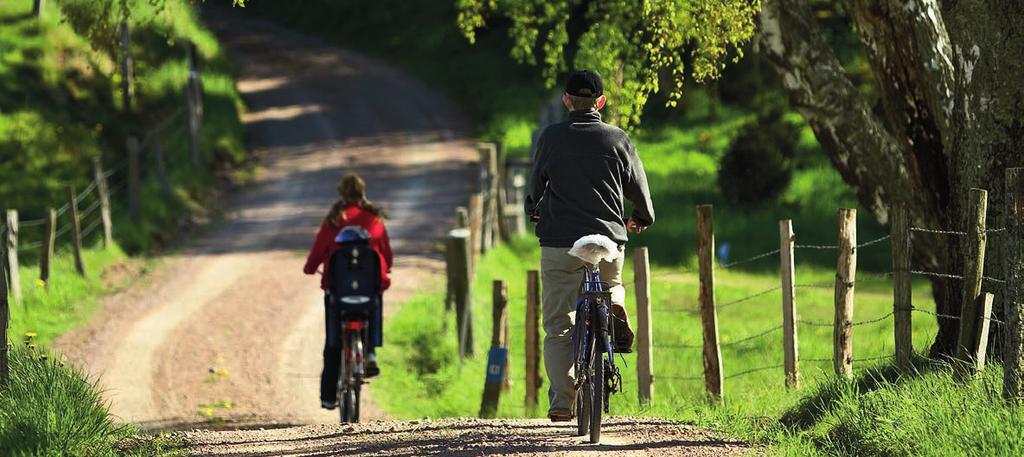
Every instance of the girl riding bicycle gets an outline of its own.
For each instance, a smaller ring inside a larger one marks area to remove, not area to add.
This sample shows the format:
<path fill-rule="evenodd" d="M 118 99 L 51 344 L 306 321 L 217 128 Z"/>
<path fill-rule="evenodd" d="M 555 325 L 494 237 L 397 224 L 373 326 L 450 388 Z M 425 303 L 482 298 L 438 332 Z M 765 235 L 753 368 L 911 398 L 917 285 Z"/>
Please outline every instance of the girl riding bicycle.
<path fill-rule="evenodd" d="M 329 290 L 328 280 L 331 276 L 328 270 L 330 257 L 341 247 L 335 240 L 343 228 L 354 225 L 363 228 L 370 236 L 369 244 L 379 257 L 381 293 L 390 286 L 389 274 L 393 261 L 393 255 L 384 223 L 385 213 L 366 198 L 364 179 L 354 174 L 348 174 L 340 181 L 337 187 L 339 198 L 333 205 L 321 225 L 307 258 L 303 272 L 312 276 L 322 265 L 323 269 L 321 287 L 325 292 Z M 341 321 L 338 311 L 325 296 L 326 341 L 323 353 L 324 365 L 321 380 L 321 395 L 322 407 L 333 410 L 337 405 L 337 386 L 341 354 L 340 329 Z M 374 311 L 369 324 L 366 360 L 366 376 L 371 377 L 379 374 L 374 349 L 382 343 L 382 311 L 379 306 Z"/>

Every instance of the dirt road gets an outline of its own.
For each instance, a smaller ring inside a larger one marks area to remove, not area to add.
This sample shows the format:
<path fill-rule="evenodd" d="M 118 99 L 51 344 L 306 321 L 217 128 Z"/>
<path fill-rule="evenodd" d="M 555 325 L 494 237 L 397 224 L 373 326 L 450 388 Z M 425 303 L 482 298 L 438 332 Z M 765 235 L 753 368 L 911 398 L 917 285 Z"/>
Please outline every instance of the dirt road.
<path fill-rule="evenodd" d="M 180 253 L 165 257 L 147 283 L 110 298 L 93 325 L 64 337 L 58 345 L 71 359 L 83 362 L 99 378 L 118 417 L 156 427 L 180 427 L 213 419 L 266 423 L 336 423 L 337 414 L 319 409 L 318 389 L 323 333 L 323 309 L 318 277 L 302 275 L 303 253 L 335 196 L 335 184 L 344 172 L 355 171 L 367 178 L 369 196 L 390 211 L 388 227 L 396 254 L 392 288 L 385 296 L 386 307 L 437 281 L 436 272 L 444 270 L 434 244 L 452 222 L 456 205 L 463 204 L 470 180 L 469 163 L 477 158 L 455 109 L 433 91 L 391 69 L 262 22 L 213 17 L 209 20 L 240 69 L 239 87 L 250 109 L 244 120 L 250 147 L 265 168 L 254 185 L 229 198 L 227 221 Z M 371 403 L 363 411 L 370 418 L 381 416 Z"/>
<path fill-rule="evenodd" d="M 260 21 L 213 16 L 209 21 L 240 68 L 239 86 L 250 108 L 245 118 L 249 145 L 265 169 L 254 184 L 229 197 L 227 220 L 177 254 L 167 255 L 139 285 L 110 298 L 92 324 L 59 340 L 59 349 L 97 375 L 117 417 L 156 429 L 194 430 L 177 434 L 188 453 L 195 455 L 366 455 L 385 456 L 454 455 L 666 455 L 693 456 L 738 454 L 746 448 L 739 444 L 681 424 L 651 419 L 611 418 L 606 423 L 603 445 L 591 446 L 569 433 L 572 427 L 535 420 L 458 420 L 389 421 L 374 404 L 371 383 L 362 414 L 369 423 L 352 426 L 336 425 L 337 413 L 319 410 L 318 387 L 323 333 L 322 300 L 317 278 L 301 275 L 302 255 L 333 198 L 335 181 L 345 172 L 356 171 L 368 178 L 370 196 L 390 211 L 389 228 L 397 258 L 392 289 L 385 296 L 386 306 L 439 283 L 443 266 L 436 245 L 469 190 L 476 154 L 455 109 L 435 92 L 383 65 Z"/>
<path fill-rule="evenodd" d="M 309 426 L 275 430 L 238 431 L 217 433 L 189 432 L 178 435 L 195 455 L 268 456 L 272 455 L 409 457 L 434 455 L 457 456 L 527 456 L 542 455 L 572 457 L 583 456 L 623 457 L 628 456 L 679 456 L 694 457 L 739 455 L 750 451 L 743 444 L 691 427 L 656 419 L 609 418 L 603 428 L 602 444 L 596 445 L 584 444 L 584 438 L 572 436 L 574 426 L 553 424 L 540 420 L 504 420 L 450 419 L 435 421 L 380 422 L 350 426 Z"/>

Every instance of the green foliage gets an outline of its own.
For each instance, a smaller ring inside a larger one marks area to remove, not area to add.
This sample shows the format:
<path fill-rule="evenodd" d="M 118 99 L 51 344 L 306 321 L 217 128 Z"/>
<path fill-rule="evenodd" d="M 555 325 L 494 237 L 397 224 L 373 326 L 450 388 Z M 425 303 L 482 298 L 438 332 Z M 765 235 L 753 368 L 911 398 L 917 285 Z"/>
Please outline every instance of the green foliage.
<path fill-rule="evenodd" d="M 129 434 L 131 429 L 113 424 L 96 385 L 79 369 L 59 362 L 50 354 L 17 346 L 10 353 L 10 378 L 8 384 L 0 388 L 0 448 L 9 456 L 64 456 L 68 455 L 115 456 L 112 446 L 116 440 Z"/>
<path fill-rule="evenodd" d="M 684 80 L 688 74 L 698 82 L 718 78 L 729 53 L 742 53 L 741 45 L 753 37 L 756 15 L 760 8 L 760 0 L 666 0 L 637 2 L 627 1 L 594 2 L 525 0 L 496 2 L 492 0 L 459 0 L 459 28 L 472 43 L 491 16 L 505 16 L 512 22 L 509 33 L 513 40 L 511 55 L 520 62 L 539 65 L 549 86 L 553 86 L 558 75 L 569 67 L 593 69 L 604 76 L 607 94 L 614 104 L 610 106 L 613 118 L 622 126 L 637 125 L 643 107 L 652 93 L 663 90 L 668 94 L 667 106 L 674 106 L 682 96 Z M 668 75 L 668 81 L 660 81 L 662 75 Z M 684 68 L 688 58 L 691 69 Z"/>
<path fill-rule="evenodd" d="M 125 139 L 129 134 L 142 137 L 184 105 L 183 94 L 188 74 L 184 41 L 194 41 L 203 62 L 205 121 L 200 142 L 207 168 L 196 169 L 187 161 L 187 143 L 175 131 L 184 126 L 184 118 L 173 119 L 161 136 L 173 194 L 160 195 L 150 147 L 142 151 L 144 219 L 142 224 L 119 224 L 114 232 L 125 248 L 133 252 L 148 249 L 163 226 L 176 225 L 183 212 L 199 208 L 214 178 L 215 163 L 239 164 L 246 159 L 239 114 L 243 108 L 227 61 L 214 36 L 200 25 L 193 4 L 186 0 L 64 0 L 48 3 L 42 20 L 30 15 L 32 0 L 14 0 L 0 3 L 0 48 L 5 50 L 0 62 L 0 199 L 7 208 L 17 208 L 23 220 L 41 218 L 47 208 L 63 204 L 65 183 L 82 190 L 93 179 L 92 160 L 98 156 L 108 168 L 118 169 L 110 179 L 112 189 L 122 190 L 125 183 Z M 126 14 L 130 25 L 134 71 L 133 115 L 124 113 L 120 105 L 119 24 Z M 126 198 L 123 191 L 115 197 L 115 205 L 120 208 Z"/>
<path fill-rule="evenodd" d="M 781 115 L 767 118 L 760 118 L 744 126 L 739 132 L 726 154 L 722 158 L 719 165 L 718 187 L 725 198 L 731 203 L 742 206 L 754 206 L 767 202 L 772 202 L 782 194 L 791 181 L 795 149 L 800 137 L 800 127 L 783 119 Z"/>

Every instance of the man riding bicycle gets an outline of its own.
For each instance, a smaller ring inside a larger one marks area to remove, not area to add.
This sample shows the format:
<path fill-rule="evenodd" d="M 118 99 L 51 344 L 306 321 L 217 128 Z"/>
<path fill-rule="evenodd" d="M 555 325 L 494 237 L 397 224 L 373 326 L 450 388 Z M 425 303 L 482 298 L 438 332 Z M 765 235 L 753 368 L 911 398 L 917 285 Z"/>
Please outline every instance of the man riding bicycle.
<path fill-rule="evenodd" d="M 601 77 L 593 71 L 577 71 L 569 76 L 562 99 L 569 111 L 569 121 L 546 127 L 537 141 L 526 211 L 537 224 L 536 231 L 541 247 L 541 260 L 543 324 L 546 334 L 544 345 L 545 368 L 550 381 L 548 418 L 556 422 L 572 420 L 575 395 L 573 364 L 572 330 L 577 296 L 580 290 L 580 270 L 583 266 L 582 260 L 568 253 L 576 239 L 592 234 L 604 235 L 617 243 L 621 254 L 613 261 L 599 263 L 601 280 L 609 286 L 613 301 L 614 352 L 630 353 L 633 337 L 624 307 L 625 291 L 621 284 L 622 254 L 628 231 L 640 233 L 652 224 L 655 218 L 644 169 L 633 144 L 622 130 L 604 123 L 599 112 L 606 104 Z M 632 215 L 624 221 L 624 197 L 633 203 Z"/>

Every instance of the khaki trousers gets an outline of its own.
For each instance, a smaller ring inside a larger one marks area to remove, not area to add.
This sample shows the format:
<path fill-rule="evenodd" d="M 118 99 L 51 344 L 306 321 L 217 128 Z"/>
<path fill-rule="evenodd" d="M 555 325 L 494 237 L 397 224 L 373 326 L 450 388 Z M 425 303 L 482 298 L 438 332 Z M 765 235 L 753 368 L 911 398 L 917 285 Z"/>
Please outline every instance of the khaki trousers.
<path fill-rule="evenodd" d="M 549 413 L 556 411 L 562 412 L 573 411 L 575 395 L 573 365 L 572 328 L 574 323 L 576 302 L 583 278 L 583 261 L 568 254 L 568 248 L 541 247 L 542 302 L 543 324 L 546 335 L 544 341 L 544 362 L 549 381 Z M 601 280 L 611 287 L 612 299 L 615 304 L 623 305 L 625 293 L 621 280 L 623 264 L 623 248 L 620 246 L 620 254 L 614 262 L 601 262 L 599 266 Z"/>

